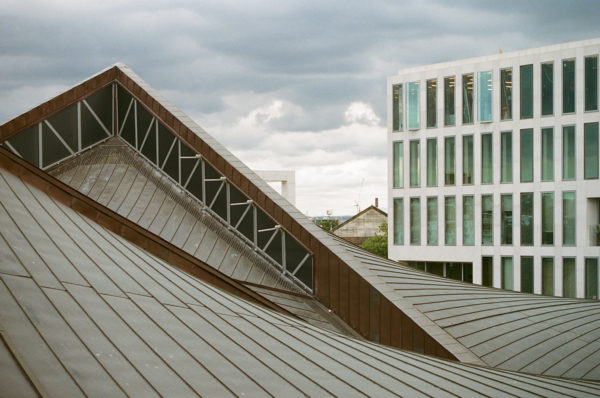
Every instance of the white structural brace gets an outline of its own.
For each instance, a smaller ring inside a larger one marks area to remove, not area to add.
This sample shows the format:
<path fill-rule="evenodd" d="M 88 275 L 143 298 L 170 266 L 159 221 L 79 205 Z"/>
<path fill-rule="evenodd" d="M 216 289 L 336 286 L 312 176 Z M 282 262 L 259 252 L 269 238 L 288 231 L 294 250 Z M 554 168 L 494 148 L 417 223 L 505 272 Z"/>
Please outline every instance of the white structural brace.
<path fill-rule="evenodd" d="M 256 172 L 261 178 L 267 182 L 281 182 L 281 192 L 282 196 L 286 198 L 291 204 L 295 206 L 296 193 L 295 192 L 295 171 L 291 170 L 258 170 L 254 172 Z"/>

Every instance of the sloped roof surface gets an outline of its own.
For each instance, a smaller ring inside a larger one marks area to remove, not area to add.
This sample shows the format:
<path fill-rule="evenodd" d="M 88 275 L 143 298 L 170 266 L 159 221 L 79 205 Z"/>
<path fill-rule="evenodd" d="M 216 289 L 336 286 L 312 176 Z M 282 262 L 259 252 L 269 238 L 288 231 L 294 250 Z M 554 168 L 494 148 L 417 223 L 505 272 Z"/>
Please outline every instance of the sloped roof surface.
<path fill-rule="evenodd" d="M 99 225 L 6 171 L 0 170 L 0 251 L 3 259 L 0 263 L 0 324 L 4 345 L 0 345 L 0 357 L 6 366 L 0 376 L 0 384 L 8 394 L 60 396 L 226 396 L 230 395 L 343 396 L 498 396 L 592 396 L 598 392 L 599 384 L 527 375 L 455 363 L 387 348 L 326 331 L 262 308 L 230 295 L 175 268 Z"/>

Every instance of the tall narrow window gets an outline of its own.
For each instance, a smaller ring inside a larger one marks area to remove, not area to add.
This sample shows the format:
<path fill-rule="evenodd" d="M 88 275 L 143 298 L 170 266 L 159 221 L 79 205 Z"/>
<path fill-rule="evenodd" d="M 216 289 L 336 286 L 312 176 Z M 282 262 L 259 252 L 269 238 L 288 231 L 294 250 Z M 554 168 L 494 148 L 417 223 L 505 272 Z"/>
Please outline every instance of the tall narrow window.
<path fill-rule="evenodd" d="M 493 150 L 492 133 L 486 133 L 481 135 L 481 176 L 481 180 L 482 184 L 489 184 L 493 182 Z"/>
<path fill-rule="evenodd" d="M 534 237 L 534 223 L 533 216 L 534 212 L 533 193 L 521 193 L 520 198 L 521 226 L 521 245 L 526 246 L 533 245 Z"/>
<path fill-rule="evenodd" d="M 421 239 L 420 237 L 421 233 L 420 225 L 421 221 L 420 212 L 420 198 L 410 198 L 410 241 L 411 245 L 420 245 Z"/>
<path fill-rule="evenodd" d="M 473 113 L 472 115 L 473 107 L 473 73 L 462 75 L 462 87 L 463 93 L 462 97 L 463 109 L 463 124 L 469 124 L 473 123 Z"/>
<path fill-rule="evenodd" d="M 397 141 L 393 143 L 393 188 L 402 188 L 404 185 L 403 177 L 404 172 L 403 161 L 403 141 Z"/>
<path fill-rule="evenodd" d="M 437 127 L 437 79 L 426 80 L 426 84 L 427 118 L 427 127 Z"/>
<path fill-rule="evenodd" d="M 563 113 L 571 113 L 575 112 L 575 62 L 574 58 L 569 60 L 564 60 L 562 64 L 563 66 L 563 91 L 562 95 L 563 103 Z"/>
<path fill-rule="evenodd" d="M 551 62 L 541 64 L 541 112 L 542 116 L 553 115 L 554 92 L 553 87 L 553 68 L 554 66 L 552 62 Z"/>
<path fill-rule="evenodd" d="M 437 197 L 428 197 L 427 200 L 427 243 L 430 245 L 438 245 L 438 204 Z"/>
<path fill-rule="evenodd" d="M 522 129 L 520 132 L 520 160 L 521 182 L 533 182 L 533 129 Z"/>
<path fill-rule="evenodd" d="M 502 194 L 501 197 L 501 244 L 512 244 L 513 226 L 513 211 L 512 194 Z"/>
<path fill-rule="evenodd" d="M 481 198 L 482 202 L 481 206 L 482 212 L 482 216 L 481 220 L 482 226 L 481 230 L 482 238 L 482 245 L 493 245 L 493 195 L 489 194 L 490 195 L 482 195 Z"/>
<path fill-rule="evenodd" d="M 575 179 L 576 172 L 575 153 L 575 126 L 563 126 L 563 180 L 570 180 Z"/>
<path fill-rule="evenodd" d="M 500 86 L 501 93 L 500 94 L 501 99 L 500 110 L 500 116 L 501 120 L 512 120 L 512 68 L 508 68 L 506 69 L 502 69 L 500 72 L 501 77 Z"/>
<path fill-rule="evenodd" d="M 541 131 L 541 139 L 542 145 L 541 152 L 541 166 L 542 170 L 541 175 L 542 181 L 552 181 L 554 178 L 554 151 L 553 128 L 552 127 L 548 128 L 543 128 Z"/>
<path fill-rule="evenodd" d="M 506 131 L 501 133 L 501 182 L 506 183 L 510 183 L 513 181 L 512 162 L 512 131 Z"/>
<path fill-rule="evenodd" d="M 492 122 L 492 71 L 485 71 L 483 72 L 478 72 L 478 96 L 479 122 Z"/>
<path fill-rule="evenodd" d="M 511 290 L 513 289 L 514 274 L 513 271 L 513 257 L 501 257 L 501 285 L 502 289 Z"/>
<path fill-rule="evenodd" d="M 585 110 L 589 111 L 598 110 L 598 56 L 590 56 L 585 58 Z"/>
<path fill-rule="evenodd" d="M 550 257 L 542 257 L 542 295 L 553 296 L 554 294 L 554 258 Z"/>
<path fill-rule="evenodd" d="M 393 203 L 393 231 L 394 235 L 393 237 L 395 245 L 404 245 L 404 213 L 403 198 L 394 198 Z"/>
<path fill-rule="evenodd" d="M 415 130 L 420 128 L 419 111 L 419 90 L 420 82 L 409 82 L 407 85 L 407 94 L 408 104 L 407 115 L 408 119 L 407 124 L 409 130 Z"/>
<path fill-rule="evenodd" d="M 474 183 L 474 162 L 473 135 L 463 136 L 463 184 L 470 185 Z"/>
<path fill-rule="evenodd" d="M 576 199 L 575 192 L 571 191 L 566 191 L 568 192 L 563 192 L 563 217 L 562 221 L 563 227 L 563 245 L 575 245 L 576 241 Z"/>
<path fill-rule="evenodd" d="M 473 245 L 474 243 L 474 196 L 463 196 L 463 245 Z"/>
<path fill-rule="evenodd" d="M 485 286 L 492 287 L 493 285 L 493 257 L 483 256 L 482 259 L 482 285 Z"/>
<path fill-rule="evenodd" d="M 445 126 L 455 126 L 455 77 L 451 76 L 444 79 L 444 122 Z"/>
<path fill-rule="evenodd" d="M 410 187 L 418 187 L 420 184 L 420 144 L 419 140 L 410 141 L 410 168 L 409 172 L 410 176 Z"/>
<path fill-rule="evenodd" d="M 427 186 L 437 186 L 437 138 L 431 138 L 427 140 Z"/>
<path fill-rule="evenodd" d="M 533 116 L 533 65 L 524 65 L 520 67 L 520 115 L 521 119 L 532 118 Z"/>
<path fill-rule="evenodd" d="M 533 293 L 534 287 L 534 280 L 533 257 L 526 256 L 522 256 L 520 260 L 521 270 L 521 291 L 527 293 Z"/>
<path fill-rule="evenodd" d="M 544 192 L 541 194 L 542 216 L 541 214 L 542 220 L 541 226 L 542 228 L 542 245 L 554 245 L 554 192 Z"/>
<path fill-rule="evenodd" d="M 455 137 L 445 137 L 445 153 L 444 160 L 445 164 L 444 168 L 445 172 L 445 185 L 455 185 Z"/>
<path fill-rule="evenodd" d="M 403 88 L 402 84 L 392 85 L 393 97 L 392 111 L 393 115 L 393 131 L 402 131 L 404 126 L 404 107 Z"/>
<path fill-rule="evenodd" d="M 563 258 L 563 297 L 567 297 L 574 298 L 576 295 L 576 273 L 575 258 Z"/>
<path fill-rule="evenodd" d="M 598 123 L 586 123 L 584 126 L 584 178 L 589 179 L 597 179 L 599 176 L 599 150 Z"/>
<path fill-rule="evenodd" d="M 454 196 L 445 197 L 445 245 L 456 245 L 456 201 Z"/>
<path fill-rule="evenodd" d="M 585 258 L 585 299 L 598 299 L 599 295 L 598 282 L 598 258 Z"/>

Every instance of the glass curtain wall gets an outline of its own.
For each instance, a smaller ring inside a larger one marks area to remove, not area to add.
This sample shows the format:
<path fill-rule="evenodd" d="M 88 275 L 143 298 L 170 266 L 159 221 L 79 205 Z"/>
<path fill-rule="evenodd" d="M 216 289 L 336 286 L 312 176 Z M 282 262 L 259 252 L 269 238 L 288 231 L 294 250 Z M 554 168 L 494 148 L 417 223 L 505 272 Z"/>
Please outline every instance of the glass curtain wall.
<path fill-rule="evenodd" d="M 393 117 L 393 131 L 403 131 L 404 123 L 404 114 L 403 84 L 392 85 L 393 97 L 393 111 L 392 109 Z"/>
<path fill-rule="evenodd" d="M 437 197 L 428 197 L 427 200 L 427 243 L 430 245 L 438 245 L 438 202 Z"/>
<path fill-rule="evenodd" d="M 575 245 L 576 241 L 576 196 L 574 191 L 568 191 L 563 193 L 563 216 L 562 220 L 563 228 L 563 245 Z"/>
<path fill-rule="evenodd" d="M 482 184 L 491 184 L 493 181 L 493 150 L 492 133 L 485 133 L 481 135 L 481 180 Z"/>
<path fill-rule="evenodd" d="M 446 137 L 444 142 L 445 144 L 445 153 L 444 160 L 445 164 L 444 169 L 445 181 L 445 185 L 455 185 L 455 137 Z"/>
<path fill-rule="evenodd" d="M 404 245 L 404 213 L 403 198 L 394 198 L 393 203 L 393 239 L 395 245 Z"/>
<path fill-rule="evenodd" d="M 502 289 L 513 290 L 514 273 L 513 272 L 513 257 L 501 257 L 501 285 Z"/>
<path fill-rule="evenodd" d="M 554 65 L 552 62 L 548 62 L 541 65 L 541 116 L 553 115 L 553 104 L 554 100 L 553 85 L 553 69 Z"/>
<path fill-rule="evenodd" d="M 521 291 L 527 293 L 533 293 L 534 289 L 534 274 L 533 257 L 527 256 L 523 256 L 520 258 L 521 276 Z"/>
<path fill-rule="evenodd" d="M 598 56 L 590 56 L 585 58 L 585 80 L 584 84 L 585 98 L 585 111 L 593 111 L 598 109 Z"/>
<path fill-rule="evenodd" d="M 492 71 L 484 71 L 482 72 L 478 72 L 478 99 L 479 121 L 482 122 L 492 122 Z"/>
<path fill-rule="evenodd" d="M 513 180 L 513 174 L 512 167 L 513 163 L 512 154 L 512 131 L 506 131 L 501 133 L 501 183 L 511 183 Z"/>
<path fill-rule="evenodd" d="M 512 120 L 512 68 L 508 68 L 500 70 L 500 88 L 501 92 L 500 94 L 501 98 L 500 109 L 500 120 Z"/>
<path fill-rule="evenodd" d="M 550 257 L 542 257 L 542 295 L 553 296 L 554 294 L 554 258 Z"/>
<path fill-rule="evenodd" d="M 520 196 L 521 227 L 520 231 L 521 235 L 521 245 L 525 246 L 529 246 L 533 245 L 534 237 L 534 210 L 533 193 L 521 193 Z"/>
<path fill-rule="evenodd" d="M 411 187 L 418 187 L 420 184 L 420 144 L 419 140 L 410 141 L 410 168 L 409 172 L 410 176 L 410 180 L 409 182 Z"/>
<path fill-rule="evenodd" d="M 521 182 L 533 182 L 533 129 L 522 129 L 520 132 L 520 176 Z"/>
<path fill-rule="evenodd" d="M 463 137 L 463 148 L 462 146 L 463 154 L 463 184 L 470 185 L 474 183 L 474 152 L 473 135 L 467 135 Z"/>
<path fill-rule="evenodd" d="M 598 179 L 599 175 L 599 150 L 598 127 L 598 123 L 588 123 L 584 125 L 584 179 Z"/>
<path fill-rule="evenodd" d="M 533 65 L 524 65 L 520 67 L 520 115 L 521 119 L 533 118 Z"/>
<path fill-rule="evenodd" d="M 463 108 L 463 124 L 473 124 L 473 92 L 474 88 L 473 86 L 474 82 L 473 73 L 462 75 L 462 88 L 463 94 L 462 98 Z"/>
<path fill-rule="evenodd" d="M 474 245 L 474 232 L 475 228 L 474 221 L 474 196 L 463 196 L 463 245 Z"/>
<path fill-rule="evenodd" d="M 563 258 L 563 297 L 575 298 L 576 294 L 576 264 L 575 258 Z"/>
<path fill-rule="evenodd" d="M 437 138 L 431 138 L 427 140 L 427 186 L 437 186 Z"/>
<path fill-rule="evenodd" d="M 493 285 L 493 257 L 487 256 L 483 256 L 482 259 L 482 285 L 485 286 L 492 287 Z"/>
<path fill-rule="evenodd" d="M 576 167 L 575 158 L 575 126 L 563 126 L 563 155 L 562 159 L 563 161 L 563 180 L 571 180 L 575 179 L 576 172 L 575 165 Z"/>
<path fill-rule="evenodd" d="M 482 237 L 482 245 L 493 245 L 493 195 L 490 194 L 486 195 L 482 195 L 481 198 L 482 202 L 481 206 L 482 212 L 482 217 L 481 221 L 482 225 L 481 231 Z"/>
<path fill-rule="evenodd" d="M 403 167 L 403 141 L 397 141 L 393 143 L 393 188 L 401 188 L 404 186 L 403 181 L 403 176 L 404 172 Z"/>
<path fill-rule="evenodd" d="M 542 181 L 554 181 L 554 161 L 553 128 L 551 127 L 549 128 L 543 128 L 541 131 L 541 141 L 542 145 L 541 152 L 541 166 L 542 170 L 541 173 L 541 177 Z"/>
<path fill-rule="evenodd" d="M 420 82 L 409 82 L 407 85 L 407 93 L 408 105 L 407 113 L 408 121 L 407 123 L 409 131 L 410 130 L 420 129 L 419 111 L 419 92 Z"/>
<path fill-rule="evenodd" d="M 437 126 L 437 79 L 426 80 L 426 95 L 427 127 L 429 128 Z"/>
<path fill-rule="evenodd" d="M 513 211 L 512 194 L 502 194 L 501 197 L 501 244 L 510 245 L 512 244 L 513 226 Z"/>
<path fill-rule="evenodd" d="M 543 192 L 541 195 L 542 215 L 541 213 L 542 220 L 541 224 L 542 232 L 542 245 L 553 245 L 554 243 L 554 192 Z"/>
<path fill-rule="evenodd" d="M 575 62 L 574 58 L 569 60 L 564 60 L 562 64 L 563 66 L 563 86 L 562 97 L 563 113 L 571 113 L 575 112 Z"/>
<path fill-rule="evenodd" d="M 445 199 L 445 245 L 456 245 L 456 200 L 454 196 L 446 196 Z"/>
<path fill-rule="evenodd" d="M 455 126 L 455 76 L 454 76 L 444 78 L 444 122 L 445 126 Z"/>
<path fill-rule="evenodd" d="M 416 198 L 410 198 L 410 241 L 411 245 L 420 245 L 421 241 L 420 234 L 421 236 L 421 232 L 420 225 L 421 221 L 420 198 Z"/>
<path fill-rule="evenodd" d="M 598 299 L 599 295 L 598 282 L 598 258 L 585 258 L 585 299 Z"/>

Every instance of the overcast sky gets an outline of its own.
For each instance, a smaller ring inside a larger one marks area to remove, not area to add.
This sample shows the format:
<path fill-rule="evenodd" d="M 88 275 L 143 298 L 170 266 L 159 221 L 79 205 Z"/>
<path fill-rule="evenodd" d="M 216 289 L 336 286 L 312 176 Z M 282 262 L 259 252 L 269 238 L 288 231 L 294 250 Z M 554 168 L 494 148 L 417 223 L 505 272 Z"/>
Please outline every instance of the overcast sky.
<path fill-rule="evenodd" d="M 33 107 L 116 62 L 124 62 L 253 169 L 289 169 L 297 171 L 297 207 L 309 216 L 324 215 L 329 208 L 334 215 L 355 214 L 357 204 L 363 209 L 379 197 L 381 209 L 387 210 L 386 169 L 386 78 L 401 68 L 479 56 L 600 36 L 600 0 L 581 1 L 347 1 L 247 1 L 54 1 L 0 0 L 0 124 Z"/>

